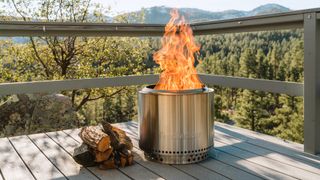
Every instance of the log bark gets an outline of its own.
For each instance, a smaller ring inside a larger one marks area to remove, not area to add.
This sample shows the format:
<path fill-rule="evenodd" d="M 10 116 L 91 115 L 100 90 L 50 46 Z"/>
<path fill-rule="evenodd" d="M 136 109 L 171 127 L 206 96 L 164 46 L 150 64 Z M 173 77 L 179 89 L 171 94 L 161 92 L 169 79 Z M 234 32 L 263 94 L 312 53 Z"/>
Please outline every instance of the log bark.
<path fill-rule="evenodd" d="M 80 138 L 88 145 L 95 150 L 102 152 L 104 152 L 108 149 L 110 148 L 110 143 L 111 141 L 109 136 L 103 132 L 100 128 L 93 126 L 87 126 L 89 127 L 84 127 L 79 134 Z"/>
<path fill-rule="evenodd" d="M 103 131 L 110 136 L 112 142 L 111 143 L 116 150 L 126 149 L 128 150 L 132 150 L 133 146 L 133 145 L 130 138 L 126 135 L 125 131 L 122 130 L 118 128 L 111 125 L 110 123 L 106 122 L 103 125 Z"/>

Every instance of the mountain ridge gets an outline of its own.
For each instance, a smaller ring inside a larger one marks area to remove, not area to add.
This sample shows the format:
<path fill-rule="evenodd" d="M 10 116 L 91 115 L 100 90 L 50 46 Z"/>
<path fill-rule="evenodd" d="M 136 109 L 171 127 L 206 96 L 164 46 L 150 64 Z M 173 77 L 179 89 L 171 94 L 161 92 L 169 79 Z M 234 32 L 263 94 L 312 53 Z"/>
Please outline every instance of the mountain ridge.
<path fill-rule="evenodd" d="M 232 9 L 228 10 L 220 11 L 217 12 L 204 10 L 195 8 L 175 8 L 183 15 L 188 19 L 190 23 L 195 22 L 218 20 L 237 18 L 241 17 L 261 15 L 274 13 L 278 13 L 291 11 L 290 9 L 284 6 L 278 4 L 270 3 L 263 5 L 259 6 L 249 11 L 237 10 Z M 142 12 L 144 15 L 144 19 L 143 23 L 158 24 L 166 24 L 170 18 L 170 10 L 174 8 L 164 6 L 155 6 L 147 8 L 141 10 L 122 14 L 121 16 L 126 16 L 129 20 L 129 22 L 134 23 L 139 23 L 139 19 L 138 21 L 131 17 L 139 16 Z"/>

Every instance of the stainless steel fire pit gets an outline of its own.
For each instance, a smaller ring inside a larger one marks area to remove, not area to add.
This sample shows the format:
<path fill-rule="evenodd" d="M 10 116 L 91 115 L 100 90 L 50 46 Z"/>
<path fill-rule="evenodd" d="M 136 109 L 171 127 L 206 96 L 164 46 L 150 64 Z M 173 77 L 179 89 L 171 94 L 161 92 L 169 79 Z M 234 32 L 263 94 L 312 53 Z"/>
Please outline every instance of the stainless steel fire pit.
<path fill-rule="evenodd" d="M 207 88 L 189 90 L 175 91 L 155 90 L 153 85 L 142 89 L 139 93 L 139 131 L 140 135 L 139 146 L 144 151 L 147 158 L 158 162 L 170 164 L 185 164 L 198 162 L 207 158 L 207 152 L 213 145 L 213 111 L 213 89 Z"/>

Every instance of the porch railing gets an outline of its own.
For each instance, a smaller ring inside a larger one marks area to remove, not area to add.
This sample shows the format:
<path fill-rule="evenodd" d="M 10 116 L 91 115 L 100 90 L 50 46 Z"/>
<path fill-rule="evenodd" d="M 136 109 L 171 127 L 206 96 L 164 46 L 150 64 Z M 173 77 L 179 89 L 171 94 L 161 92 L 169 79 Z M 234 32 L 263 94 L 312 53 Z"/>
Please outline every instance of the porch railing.
<path fill-rule="evenodd" d="M 206 74 L 201 74 L 200 77 L 205 84 L 212 85 L 217 85 L 225 87 L 242 88 L 247 89 L 286 94 L 294 96 L 304 96 L 304 151 L 309 153 L 316 154 L 320 153 L 320 9 L 308 9 L 310 10 L 295 11 L 284 13 L 241 18 L 226 20 L 204 22 L 191 24 L 195 35 L 216 34 L 276 30 L 302 28 L 304 29 L 304 83 L 288 82 L 269 80 L 244 78 Z M 0 35 L 3 36 L 162 36 L 164 29 L 164 25 L 154 24 L 117 24 L 95 23 L 69 23 L 5 21 L 0 22 Z M 123 86 L 149 84 L 157 82 L 159 75 L 142 75 L 140 76 L 130 76 L 106 78 L 79 79 L 73 80 L 42 81 L 28 82 L 4 83 L 0 84 L 0 96 L 13 94 L 47 92 L 55 92 L 61 90 Z"/>

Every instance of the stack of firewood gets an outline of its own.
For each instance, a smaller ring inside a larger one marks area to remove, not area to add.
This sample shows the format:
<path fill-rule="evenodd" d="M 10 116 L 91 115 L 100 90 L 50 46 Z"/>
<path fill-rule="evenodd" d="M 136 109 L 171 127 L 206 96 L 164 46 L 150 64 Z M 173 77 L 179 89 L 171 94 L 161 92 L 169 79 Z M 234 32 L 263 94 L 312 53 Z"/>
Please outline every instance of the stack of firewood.
<path fill-rule="evenodd" d="M 124 167 L 133 164 L 133 156 L 131 151 L 133 147 L 131 140 L 124 131 L 107 123 L 103 123 L 102 127 L 98 126 L 90 126 L 82 128 L 79 135 L 83 142 L 80 147 L 75 148 L 73 156 L 74 160 L 78 163 L 86 167 L 98 165 L 100 169 L 110 169 L 120 167 Z"/>

